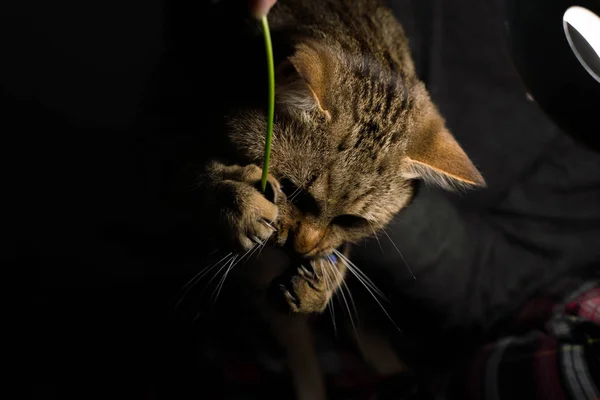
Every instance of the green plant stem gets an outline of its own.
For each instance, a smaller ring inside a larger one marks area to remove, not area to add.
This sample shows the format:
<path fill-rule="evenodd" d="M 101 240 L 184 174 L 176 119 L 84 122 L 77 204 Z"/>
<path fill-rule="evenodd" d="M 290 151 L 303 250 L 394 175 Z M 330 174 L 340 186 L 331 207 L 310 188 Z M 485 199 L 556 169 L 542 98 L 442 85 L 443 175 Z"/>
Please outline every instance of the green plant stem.
<path fill-rule="evenodd" d="M 267 128 L 265 144 L 263 168 L 262 172 L 261 187 L 263 194 L 266 190 L 271 149 L 271 146 L 273 131 L 275 93 L 275 82 L 274 65 L 272 45 L 269 26 L 267 18 L 265 15 L 261 20 L 267 57 L 268 71 L 268 96 L 267 123 Z"/>

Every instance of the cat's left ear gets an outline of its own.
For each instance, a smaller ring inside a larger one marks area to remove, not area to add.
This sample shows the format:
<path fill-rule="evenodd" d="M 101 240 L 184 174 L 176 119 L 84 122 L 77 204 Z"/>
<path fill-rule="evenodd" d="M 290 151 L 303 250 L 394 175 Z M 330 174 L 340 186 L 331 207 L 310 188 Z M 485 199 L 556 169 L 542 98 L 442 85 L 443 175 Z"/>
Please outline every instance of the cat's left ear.
<path fill-rule="evenodd" d="M 448 190 L 452 190 L 458 187 L 482 187 L 486 186 L 484 179 L 480 173 L 452 135 L 445 126 L 442 118 L 435 118 L 423 129 L 408 142 L 403 167 L 403 176 L 408 179 L 422 179 L 426 182 L 434 184 Z"/>
<path fill-rule="evenodd" d="M 329 118 L 331 117 L 329 105 L 326 98 L 329 65 L 331 60 L 326 50 L 322 49 L 317 46 L 305 45 L 298 46 L 293 55 L 281 64 L 277 70 L 277 75 L 276 96 L 279 103 L 304 111 L 313 111 L 317 109 Z"/>

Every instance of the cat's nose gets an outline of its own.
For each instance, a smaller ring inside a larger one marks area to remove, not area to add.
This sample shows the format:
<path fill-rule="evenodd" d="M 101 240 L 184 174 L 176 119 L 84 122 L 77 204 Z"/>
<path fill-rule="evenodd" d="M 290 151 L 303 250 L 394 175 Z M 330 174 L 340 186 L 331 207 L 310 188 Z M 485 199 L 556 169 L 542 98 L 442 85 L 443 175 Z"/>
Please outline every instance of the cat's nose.
<path fill-rule="evenodd" d="M 309 253 L 317 247 L 323 236 L 323 231 L 319 229 L 315 225 L 306 223 L 301 223 L 298 229 L 294 235 L 293 245 L 294 249 L 297 253 L 301 255 L 305 255 Z"/>

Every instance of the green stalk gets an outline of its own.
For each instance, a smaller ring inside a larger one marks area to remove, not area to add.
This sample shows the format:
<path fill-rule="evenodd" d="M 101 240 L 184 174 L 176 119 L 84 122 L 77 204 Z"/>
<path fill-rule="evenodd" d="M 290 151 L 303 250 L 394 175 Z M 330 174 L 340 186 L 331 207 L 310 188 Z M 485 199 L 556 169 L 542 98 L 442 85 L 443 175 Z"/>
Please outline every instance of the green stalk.
<path fill-rule="evenodd" d="M 267 18 L 265 15 L 261 20 L 267 57 L 268 71 L 268 96 L 267 123 L 267 127 L 262 175 L 261 183 L 261 187 L 263 194 L 266 190 L 271 149 L 271 145 L 273 132 L 274 110 L 275 98 L 275 82 L 274 65 L 272 45 L 269 26 Z"/>

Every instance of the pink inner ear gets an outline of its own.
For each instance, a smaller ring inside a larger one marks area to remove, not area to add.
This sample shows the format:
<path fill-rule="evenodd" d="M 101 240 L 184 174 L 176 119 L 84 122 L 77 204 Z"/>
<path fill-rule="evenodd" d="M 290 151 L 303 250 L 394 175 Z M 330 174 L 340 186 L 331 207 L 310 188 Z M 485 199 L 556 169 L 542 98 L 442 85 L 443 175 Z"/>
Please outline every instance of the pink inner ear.
<path fill-rule="evenodd" d="M 298 110 L 307 111 L 312 111 L 317 109 L 324 113 L 327 118 L 331 119 L 331 114 L 323 108 L 321 101 L 315 90 L 303 76 L 299 69 L 301 64 L 292 57 L 278 68 L 276 91 L 276 96 L 278 103 L 283 104 Z"/>
<path fill-rule="evenodd" d="M 417 137 L 407 148 L 406 168 L 404 173 L 407 178 L 420 178 L 446 188 L 465 185 L 480 186 L 485 186 L 485 181 L 477 169 L 448 130 L 441 125 L 441 129 L 430 132 L 426 137 Z"/>
<path fill-rule="evenodd" d="M 304 82 L 307 86 L 317 105 L 320 110 L 330 116 L 328 111 L 329 107 L 326 97 L 327 90 L 326 85 L 332 80 L 333 76 L 327 76 L 331 73 L 332 67 L 332 57 L 326 48 L 316 43 L 304 44 L 298 46 L 294 54 L 289 59 Z"/>
<path fill-rule="evenodd" d="M 323 107 L 319 98 L 316 93 L 309 84 L 308 87 L 308 88 L 313 96 L 316 103 L 317 108 L 326 115 L 327 119 L 331 119 L 331 115 L 329 111 L 323 108 Z"/>
<path fill-rule="evenodd" d="M 460 177 L 451 174 L 446 171 L 442 171 L 431 166 L 412 159 L 407 157 L 405 160 L 405 165 L 403 175 L 406 179 L 423 179 L 425 182 L 430 183 L 448 190 L 453 190 L 459 188 L 475 186 L 485 186 L 485 182 L 482 183 L 466 180 Z"/>

